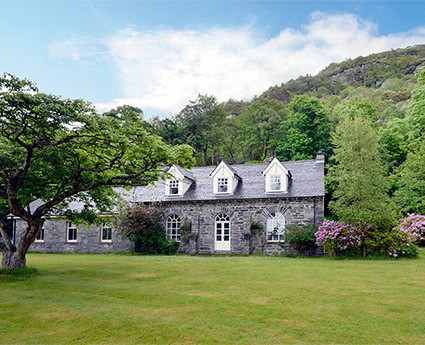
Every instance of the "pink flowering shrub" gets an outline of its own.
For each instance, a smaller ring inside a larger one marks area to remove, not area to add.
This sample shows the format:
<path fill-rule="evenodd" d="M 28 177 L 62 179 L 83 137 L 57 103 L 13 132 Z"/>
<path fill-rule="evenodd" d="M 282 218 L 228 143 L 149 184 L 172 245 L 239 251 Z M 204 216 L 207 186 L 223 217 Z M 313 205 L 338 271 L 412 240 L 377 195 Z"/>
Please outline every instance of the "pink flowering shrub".
<path fill-rule="evenodd" d="M 402 257 L 416 257 L 418 254 L 418 250 L 416 244 L 424 243 L 425 239 L 425 216 L 421 215 L 409 214 L 406 218 L 402 219 L 399 227 L 393 230 L 393 235 L 390 239 L 390 244 L 388 247 L 388 253 L 391 257 L 395 258 Z"/>
<path fill-rule="evenodd" d="M 425 224 L 425 216 L 417 216 L 411 217 L 411 215 L 402 221 L 400 228 L 396 228 L 390 231 L 385 231 L 373 228 L 372 226 L 365 224 L 361 226 L 334 221 L 325 220 L 315 233 L 316 239 L 316 245 L 324 247 L 325 252 L 335 255 L 348 255 L 352 256 L 369 255 L 387 256 L 388 254 L 391 258 L 408 257 L 416 257 L 418 254 L 416 243 L 424 238 Z"/>
<path fill-rule="evenodd" d="M 359 254 L 362 239 L 362 235 L 360 229 L 354 225 L 333 221 L 325 220 L 315 233 L 316 239 L 316 245 L 324 247 L 326 251 L 336 255 L 340 255 L 344 253 L 353 253 Z"/>
<path fill-rule="evenodd" d="M 421 215 L 409 214 L 406 218 L 402 219 L 399 228 L 401 232 L 406 233 L 409 238 L 410 242 L 418 244 L 425 241 L 425 216 Z"/>

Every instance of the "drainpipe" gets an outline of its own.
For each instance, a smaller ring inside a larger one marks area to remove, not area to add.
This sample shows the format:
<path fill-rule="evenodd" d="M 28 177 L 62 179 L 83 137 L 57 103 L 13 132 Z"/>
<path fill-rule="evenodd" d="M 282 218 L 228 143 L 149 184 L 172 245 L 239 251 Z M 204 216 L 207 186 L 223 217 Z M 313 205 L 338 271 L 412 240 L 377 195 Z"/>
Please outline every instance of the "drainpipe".
<path fill-rule="evenodd" d="M 200 215 L 198 215 L 198 231 L 196 239 L 196 253 L 199 254 L 199 247 L 200 231 L 200 225 L 201 221 L 200 219 Z"/>

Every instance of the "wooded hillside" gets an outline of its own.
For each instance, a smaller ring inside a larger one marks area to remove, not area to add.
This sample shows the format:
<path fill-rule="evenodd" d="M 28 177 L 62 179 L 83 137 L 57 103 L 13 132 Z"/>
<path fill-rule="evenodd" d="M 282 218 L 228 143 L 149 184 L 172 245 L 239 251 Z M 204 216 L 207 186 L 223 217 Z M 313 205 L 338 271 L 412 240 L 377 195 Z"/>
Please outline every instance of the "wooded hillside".
<path fill-rule="evenodd" d="M 385 168 L 387 191 L 403 213 L 412 212 L 425 213 L 425 153 L 425 45 L 421 45 L 367 56 L 332 64 L 315 76 L 304 76 L 270 88 L 261 95 L 248 102 L 232 100 L 220 104 L 213 95 L 200 95 L 175 116 L 167 119 L 153 118 L 147 124 L 151 130 L 163 137 L 170 144 L 190 144 L 196 151 L 197 165 L 214 165 L 224 160 L 230 163 L 262 162 L 275 155 L 282 160 L 312 159 L 320 149 L 326 154 L 329 169 L 334 165 L 335 134 L 339 126 L 350 126 L 348 119 L 363 118 L 366 122 L 362 126 L 369 126 L 379 142 L 379 158 Z M 337 186 L 327 181 L 328 192 L 332 192 Z M 354 139 L 352 146 L 358 145 L 360 154 L 363 146 Z M 416 168 L 419 161 L 424 163 Z"/>

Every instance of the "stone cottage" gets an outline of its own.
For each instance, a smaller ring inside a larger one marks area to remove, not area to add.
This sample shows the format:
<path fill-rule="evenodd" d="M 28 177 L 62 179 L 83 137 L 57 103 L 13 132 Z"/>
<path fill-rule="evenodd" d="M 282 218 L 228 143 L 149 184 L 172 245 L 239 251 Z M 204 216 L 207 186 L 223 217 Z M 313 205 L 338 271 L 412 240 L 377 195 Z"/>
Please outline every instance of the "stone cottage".
<path fill-rule="evenodd" d="M 163 223 L 168 240 L 180 242 L 180 252 L 193 253 L 246 254 L 254 252 L 273 254 L 281 253 L 286 249 L 283 239 L 285 228 L 292 225 L 318 224 L 322 222 L 324 213 L 324 155 L 319 153 L 316 159 L 286 162 L 281 162 L 276 158 L 265 164 L 250 164 L 230 165 L 224 162 L 215 167 L 196 167 L 189 171 L 176 164 L 168 168 L 164 179 L 151 186 L 137 187 L 125 194 L 125 199 L 130 203 L 154 204 L 163 209 Z M 133 249 L 133 244 L 126 239 L 120 238 L 107 223 L 100 227 L 88 227 L 77 228 L 72 222 L 53 220 L 45 221 L 45 227 L 31 247 L 32 251 L 51 252 L 110 252 L 129 251 Z M 181 227 L 183 223 L 190 224 L 190 233 L 183 241 Z M 24 225 L 18 220 L 15 224 L 15 231 L 18 236 Z M 256 224 L 260 233 L 255 236 L 251 235 L 251 224 Z"/>

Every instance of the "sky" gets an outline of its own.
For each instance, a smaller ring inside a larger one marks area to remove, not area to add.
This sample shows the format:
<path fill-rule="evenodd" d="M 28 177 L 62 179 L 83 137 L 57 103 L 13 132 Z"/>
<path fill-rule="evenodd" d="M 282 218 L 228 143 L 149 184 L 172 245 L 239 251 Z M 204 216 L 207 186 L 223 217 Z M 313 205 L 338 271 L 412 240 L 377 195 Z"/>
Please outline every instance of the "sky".
<path fill-rule="evenodd" d="M 0 70 L 36 82 L 41 92 L 56 94 L 66 98 L 81 98 L 93 103 L 100 113 L 127 104 L 141 108 L 147 118 L 155 115 L 166 117 L 176 114 L 199 95 L 214 95 L 220 103 L 229 99 L 249 100 L 273 86 L 307 74 L 314 75 L 331 63 L 383 51 L 425 43 L 425 1 L 277 1 L 203 1 L 164 1 L 124 0 L 106 1 L 47 0 L 41 1 L 0 0 Z"/>

